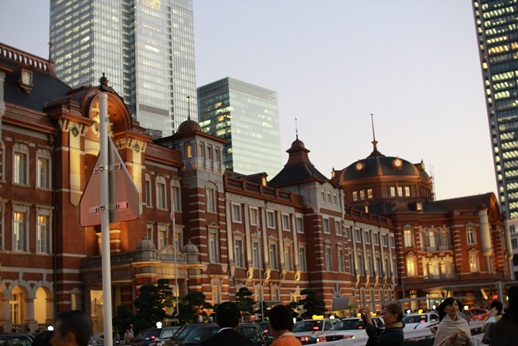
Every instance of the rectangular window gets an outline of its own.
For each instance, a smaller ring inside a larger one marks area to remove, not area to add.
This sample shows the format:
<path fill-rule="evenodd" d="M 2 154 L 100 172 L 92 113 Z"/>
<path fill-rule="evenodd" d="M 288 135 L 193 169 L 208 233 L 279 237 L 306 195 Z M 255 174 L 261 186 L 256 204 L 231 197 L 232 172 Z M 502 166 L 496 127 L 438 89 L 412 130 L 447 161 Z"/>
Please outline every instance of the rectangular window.
<path fill-rule="evenodd" d="M 151 223 L 147 223 L 146 228 L 146 235 L 147 239 L 153 241 L 154 243 L 153 234 L 153 224 Z"/>
<path fill-rule="evenodd" d="M 269 247 L 269 257 L 271 269 L 277 269 L 277 255 L 276 244 L 270 244 Z"/>
<path fill-rule="evenodd" d="M 297 233 L 304 233 L 303 220 L 303 218 L 298 216 L 297 216 L 295 220 L 296 224 L 296 229 Z"/>
<path fill-rule="evenodd" d="M 370 187 L 368 190 L 367 188 L 367 197 L 368 199 L 372 199 L 373 197 L 373 191 Z"/>
<path fill-rule="evenodd" d="M 290 229 L 290 224 L 289 215 L 287 214 L 282 214 L 282 226 L 284 231 L 289 231 Z"/>
<path fill-rule="evenodd" d="M 387 239 L 387 235 L 385 234 L 383 234 L 382 237 L 382 244 L 385 248 L 388 244 Z"/>
<path fill-rule="evenodd" d="M 349 254 L 349 259 L 350 273 L 351 275 L 355 275 L 355 271 L 354 262 L 352 254 Z"/>
<path fill-rule="evenodd" d="M 172 197 L 171 195 L 174 211 L 176 211 L 177 212 L 182 210 L 181 205 L 181 192 L 180 187 L 176 186 L 172 186 L 172 192 L 171 190 Z"/>
<path fill-rule="evenodd" d="M 363 200 L 365 199 L 365 190 L 360 190 L 360 199 Z"/>
<path fill-rule="evenodd" d="M 167 244 L 167 230 L 165 226 L 159 226 L 158 229 L 158 249 L 160 249 L 166 246 Z"/>
<path fill-rule="evenodd" d="M 337 251 L 338 263 L 338 271 L 341 273 L 345 272 L 344 254 L 344 252 L 342 249 L 338 249 Z"/>
<path fill-rule="evenodd" d="M 49 219 L 49 215 L 37 215 L 37 252 L 42 253 L 50 253 L 50 232 L 49 225 L 50 227 Z"/>
<path fill-rule="evenodd" d="M 358 228 L 356 228 L 355 231 L 355 239 L 357 243 L 361 243 L 362 242 L 361 237 L 361 230 Z"/>
<path fill-rule="evenodd" d="M 323 221 L 323 232 L 326 234 L 330 234 L 330 229 L 329 220 L 328 218 L 324 218 Z"/>
<path fill-rule="evenodd" d="M 369 231 L 364 231 L 364 240 L 365 244 L 369 244 L 371 243 L 370 238 L 370 236 Z"/>
<path fill-rule="evenodd" d="M 166 187 L 165 183 L 159 182 L 158 181 L 156 185 L 157 193 L 157 208 L 162 209 L 166 209 L 167 207 L 166 200 L 167 202 L 166 193 Z"/>
<path fill-rule="evenodd" d="M 409 186 L 405 186 L 404 188 L 405 196 L 410 197 L 410 188 Z"/>
<path fill-rule="evenodd" d="M 358 193 L 357 191 L 353 191 L 352 193 L 352 197 L 353 201 L 357 201 L 358 199 Z"/>
<path fill-rule="evenodd" d="M 152 186 L 151 179 L 150 177 L 146 175 L 145 184 L 145 189 L 146 205 L 151 207 L 153 205 L 152 202 Z"/>
<path fill-rule="evenodd" d="M 13 250 L 18 251 L 27 251 L 28 246 L 27 245 L 27 216 L 25 212 L 14 211 L 13 216 Z"/>
<path fill-rule="evenodd" d="M 390 197 L 395 197 L 396 195 L 395 191 L 396 191 L 394 186 L 391 186 L 390 189 Z"/>
<path fill-rule="evenodd" d="M 27 173 L 27 154 L 19 152 L 14 153 L 14 161 L 13 170 L 14 168 L 13 177 L 13 182 L 19 184 L 28 184 Z"/>
<path fill-rule="evenodd" d="M 259 242 L 255 241 L 252 244 L 252 252 L 253 258 L 252 257 L 254 269 L 255 268 L 259 268 L 260 264 L 260 251 Z"/>
<path fill-rule="evenodd" d="M 235 239 L 234 244 L 235 242 L 234 247 L 235 265 L 238 267 L 244 267 L 243 255 L 242 250 L 243 252 L 243 247 L 242 240 L 240 239 Z"/>
<path fill-rule="evenodd" d="M 218 261 L 218 244 L 217 240 L 216 233 L 215 231 L 210 231 L 209 234 L 209 259 L 210 263 L 217 263 Z"/>
<path fill-rule="evenodd" d="M 403 195 L 403 188 L 402 186 L 398 186 L 397 188 L 398 192 L 398 196 L 402 197 Z"/>
<path fill-rule="evenodd" d="M 346 226 L 344 229 L 345 237 L 348 241 L 350 238 L 351 234 L 351 230 L 350 226 Z"/>
<path fill-rule="evenodd" d="M 50 163 L 49 159 L 40 157 L 37 161 L 37 187 L 46 189 L 50 188 Z"/>
<path fill-rule="evenodd" d="M 215 213 L 216 211 L 216 190 L 209 188 L 207 190 L 207 212 L 211 213 Z"/>
<path fill-rule="evenodd" d="M 475 231 L 473 227 L 469 227 L 466 229 L 467 243 L 468 244 L 476 244 L 477 242 L 476 235 Z"/>
<path fill-rule="evenodd" d="M 374 245 L 378 246 L 379 244 L 379 233 L 374 233 L 373 235 Z"/>
<path fill-rule="evenodd" d="M 213 154 L 212 147 L 213 146 L 209 145 L 207 147 L 207 158 L 210 160 L 214 159 L 213 158 Z"/>
<path fill-rule="evenodd" d="M 241 223 L 241 205 L 239 204 L 232 204 L 232 221 L 235 223 Z"/>
<path fill-rule="evenodd" d="M 404 241 L 405 247 L 410 247 L 414 245 L 413 236 L 412 230 L 410 229 L 405 229 L 404 232 Z"/>
<path fill-rule="evenodd" d="M 390 246 L 391 248 L 395 248 L 395 244 L 394 237 L 392 236 L 389 237 Z"/>
<path fill-rule="evenodd" d="M 306 250 L 304 246 L 300 246 L 298 255 L 299 257 L 299 262 L 300 270 L 303 271 L 307 271 L 306 254 Z"/>
<path fill-rule="evenodd" d="M 250 225 L 254 226 L 258 226 L 259 222 L 259 218 L 258 209 L 256 208 L 250 208 Z"/>
<path fill-rule="evenodd" d="M 285 251 L 284 255 L 285 265 L 286 270 L 291 271 L 293 270 L 292 259 L 292 254 L 291 247 L 285 247 Z"/>
<path fill-rule="evenodd" d="M 518 239 L 514 238 L 513 240 L 512 238 L 512 246 L 513 250 L 518 248 Z"/>
<path fill-rule="evenodd" d="M 511 234 L 515 234 L 516 233 L 515 229 L 515 225 L 510 225 L 510 232 Z"/>
<path fill-rule="evenodd" d="M 215 148 L 215 160 L 216 162 L 220 162 L 220 150 L 219 148 Z"/>
<path fill-rule="evenodd" d="M 342 230 L 340 220 L 335 220 L 335 234 L 338 236 L 342 236 Z"/>
<path fill-rule="evenodd" d="M 273 211 L 268 211 L 266 212 L 267 222 L 267 227 L 270 228 L 275 228 L 275 215 Z"/>
<path fill-rule="evenodd" d="M 333 194 L 333 203 L 334 205 L 338 205 L 338 196 L 335 194 Z"/>
<path fill-rule="evenodd" d="M 333 270 L 332 261 L 332 257 L 331 248 L 327 247 L 326 246 L 325 253 L 325 261 L 326 269 L 327 271 L 331 271 Z"/>

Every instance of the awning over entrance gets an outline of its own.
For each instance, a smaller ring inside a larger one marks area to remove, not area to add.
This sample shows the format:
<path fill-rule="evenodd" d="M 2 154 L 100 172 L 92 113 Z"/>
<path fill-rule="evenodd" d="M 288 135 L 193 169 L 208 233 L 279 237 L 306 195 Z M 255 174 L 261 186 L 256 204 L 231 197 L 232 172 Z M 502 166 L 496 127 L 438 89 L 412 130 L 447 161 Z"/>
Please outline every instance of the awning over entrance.
<path fill-rule="evenodd" d="M 355 297 L 351 296 L 349 297 L 344 297 L 334 298 L 332 302 L 332 311 L 340 311 L 345 310 L 356 309 L 358 306 L 358 304 Z"/>

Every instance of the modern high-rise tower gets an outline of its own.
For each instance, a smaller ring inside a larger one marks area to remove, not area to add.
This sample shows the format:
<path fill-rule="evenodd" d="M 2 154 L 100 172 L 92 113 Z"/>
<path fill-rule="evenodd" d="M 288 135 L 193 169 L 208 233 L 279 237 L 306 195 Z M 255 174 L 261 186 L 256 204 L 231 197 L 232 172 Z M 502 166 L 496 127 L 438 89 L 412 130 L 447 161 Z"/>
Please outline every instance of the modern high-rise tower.
<path fill-rule="evenodd" d="M 498 190 L 499 201 L 502 209 L 510 219 L 518 218 L 518 0 L 474 0 L 473 5 L 485 94 Z"/>
<path fill-rule="evenodd" d="M 276 92 L 229 77 L 223 79 L 198 88 L 198 106 L 199 122 L 204 132 L 226 139 L 228 143 L 224 145 L 224 165 L 228 169 L 245 175 L 266 172 L 271 178 L 282 169 L 280 138 L 280 131 L 277 96 Z"/>
<path fill-rule="evenodd" d="M 51 0 L 50 19 L 50 32 L 51 58 L 55 63 L 55 72 L 58 77 L 73 87 L 97 83 L 98 79 L 105 73 L 111 87 L 124 98 L 133 115 L 152 137 L 161 137 L 171 135 L 181 122 L 188 118 L 189 96 L 192 110 L 191 118 L 196 121 L 196 91 L 192 0 Z"/>

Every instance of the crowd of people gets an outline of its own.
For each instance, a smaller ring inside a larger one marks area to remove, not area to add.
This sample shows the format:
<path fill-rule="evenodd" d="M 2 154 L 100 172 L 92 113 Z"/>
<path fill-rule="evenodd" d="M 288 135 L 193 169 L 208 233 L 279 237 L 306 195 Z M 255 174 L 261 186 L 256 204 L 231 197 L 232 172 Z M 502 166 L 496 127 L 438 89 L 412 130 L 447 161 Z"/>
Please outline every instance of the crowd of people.
<path fill-rule="evenodd" d="M 490 315 L 484 322 L 482 329 L 484 333 L 482 340 L 484 344 L 495 346 L 505 346 L 518 345 L 518 285 L 509 289 L 507 308 L 498 300 L 493 301 L 490 306 Z M 61 311 L 56 317 L 54 324 L 54 330 L 38 333 L 33 342 L 33 346 L 87 346 L 93 334 L 93 327 L 92 320 L 85 312 L 77 311 Z M 472 346 L 474 342 L 468 321 L 462 316 L 461 305 L 454 297 L 447 297 L 437 308 L 440 322 L 432 331 L 435 335 L 434 346 Z M 381 313 L 385 326 L 381 329 L 373 323 L 372 315 L 368 306 L 360 307 L 358 311 L 362 316 L 368 338 L 366 346 L 402 346 L 404 341 L 404 331 L 403 314 L 400 303 L 393 302 L 385 305 Z M 244 336 L 236 330 L 241 319 L 241 314 L 236 303 L 232 302 L 224 302 L 217 307 L 215 321 L 220 327 L 218 333 L 202 342 L 201 346 L 253 346 L 252 341 Z M 268 315 L 270 334 L 276 339 L 270 346 L 302 346 L 301 342 L 291 332 L 294 326 L 293 315 L 291 309 L 284 305 L 278 305 L 268 310 Z M 133 332 L 133 326 L 129 325 L 124 335 L 124 344 L 129 344 L 134 337 Z"/>

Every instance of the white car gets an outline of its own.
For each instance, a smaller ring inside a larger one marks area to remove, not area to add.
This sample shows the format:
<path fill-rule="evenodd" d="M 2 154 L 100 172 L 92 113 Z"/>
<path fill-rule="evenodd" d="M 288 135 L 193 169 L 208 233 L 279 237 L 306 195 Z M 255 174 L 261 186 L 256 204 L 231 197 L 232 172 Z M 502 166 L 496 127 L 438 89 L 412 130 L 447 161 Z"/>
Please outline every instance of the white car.
<path fill-rule="evenodd" d="M 437 313 L 429 312 L 430 313 L 413 314 L 409 314 L 404 316 L 402 321 L 405 323 L 404 331 L 418 329 L 429 328 L 433 325 L 439 322 L 439 316 Z"/>
<path fill-rule="evenodd" d="M 296 323 L 292 331 L 295 337 L 303 344 L 307 344 L 316 343 L 319 336 L 326 331 L 329 331 L 333 329 L 333 324 L 330 319 L 319 319 L 315 320 L 304 320 Z"/>
<path fill-rule="evenodd" d="M 354 344 L 363 344 L 363 341 L 367 342 L 368 336 L 365 329 L 365 324 L 360 317 L 352 317 L 343 319 L 336 325 L 332 331 L 325 332 L 318 337 L 317 342 L 330 342 L 337 341 L 345 339 L 354 339 Z M 379 328 L 383 328 L 384 324 L 382 318 L 378 317 L 373 317 L 373 324 Z"/>

